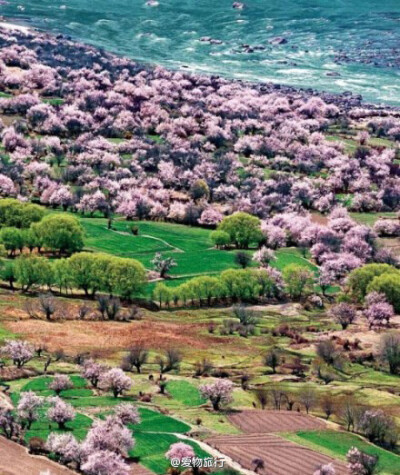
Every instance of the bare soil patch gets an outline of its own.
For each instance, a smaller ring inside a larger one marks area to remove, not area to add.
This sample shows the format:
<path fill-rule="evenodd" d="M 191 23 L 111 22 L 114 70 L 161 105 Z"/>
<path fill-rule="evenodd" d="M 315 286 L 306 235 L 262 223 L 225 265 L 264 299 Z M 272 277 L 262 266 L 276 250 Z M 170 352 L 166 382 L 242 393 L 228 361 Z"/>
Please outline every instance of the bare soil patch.
<path fill-rule="evenodd" d="M 30 475 L 44 473 L 48 473 L 52 475 L 74 475 L 75 473 L 67 468 L 59 465 L 43 457 L 40 457 L 29 455 L 26 449 L 16 443 L 0 437 L 0 475 Z"/>
<path fill-rule="evenodd" d="M 270 434 L 245 434 L 247 435 L 229 436 L 219 436 L 208 439 L 206 443 L 216 448 L 237 462 L 243 467 L 250 470 L 255 470 L 252 461 L 256 458 L 260 458 L 264 460 L 265 465 L 264 469 L 260 469 L 258 473 L 262 475 L 311 475 L 322 464 L 332 463 L 336 471 L 336 475 L 348 475 L 349 473 L 344 463 L 327 456 L 319 453 L 286 440 L 276 435 Z"/>
<path fill-rule="evenodd" d="M 155 474 L 142 465 L 136 463 L 132 463 L 130 466 L 132 475 L 153 475 Z"/>
<path fill-rule="evenodd" d="M 75 321 L 49 322 L 42 320 L 21 320 L 10 322 L 4 322 L 4 326 L 14 333 L 33 343 L 46 343 L 50 351 L 62 348 L 67 349 L 69 354 L 75 354 L 79 352 L 95 350 L 104 354 L 109 355 L 128 348 L 135 343 L 140 342 L 147 347 L 157 349 L 166 349 L 171 347 L 204 350 L 219 342 L 219 338 L 215 336 L 211 337 L 200 333 L 201 325 L 163 322 L 146 320 L 129 323 L 123 323 L 103 321 Z M 221 342 L 225 343 L 228 341 L 221 338 Z"/>
<path fill-rule="evenodd" d="M 326 428 L 325 422 L 309 415 L 291 411 L 246 410 L 229 416 L 230 421 L 241 430 L 247 434 L 260 433 L 293 432 L 301 430 L 322 430 Z"/>

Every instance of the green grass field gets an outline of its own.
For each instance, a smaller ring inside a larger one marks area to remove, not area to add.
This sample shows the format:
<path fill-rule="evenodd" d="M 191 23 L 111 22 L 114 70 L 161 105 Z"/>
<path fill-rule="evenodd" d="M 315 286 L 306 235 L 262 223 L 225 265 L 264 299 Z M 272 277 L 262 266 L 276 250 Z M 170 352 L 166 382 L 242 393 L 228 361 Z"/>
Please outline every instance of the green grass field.
<path fill-rule="evenodd" d="M 217 273 L 232 267 L 237 267 L 234 262 L 234 252 L 215 250 L 209 236 L 211 231 L 202 228 L 186 226 L 168 223 L 150 222 L 133 222 L 117 220 L 113 224 L 114 230 L 107 230 L 107 220 L 100 218 L 80 218 L 86 232 L 86 247 L 95 251 L 104 252 L 122 257 L 127 257 L 137 259 L 147 268 L 152 269 L 151 261 L 156 252 L 162 252 L 165 257 L 173 257 L 178 265 L 171 270 L 170 275 L 175 276 L 190 275 L 212 273 Z M 133 236 L 130 229 L 133 225 L 138 226 L 139 230 L 139 236 Z"/>
<path fill-rule="evenodd" d="M 346 154 L 352 155 L 356 150 L 359 145 L 356 137 L 352 137 L 351 135 L 342 134 L 340 135 L 332 133 L 326 135 L 326 140 L 336 142 L 340 142 L 344 145 Z M 396 146 L 395 142 L 391 140 L 385 138 L 371 137 L 368 142 L 369 146 L 376 147 L 395 148 Z"/>
<path fill-rule="evenodd" d="M 171 380 L 167 385 L 167 391 L 172 397 L 186 406 L 199 406 L 207 401 L 201 397 L 198 389 L 187 381 L 177 381 Z"/>
<path fill-rule="evenodd" d="M 51 432 L 61 433 L 66 432 L 72 432 L 75 437 L 80 440 L 84 439 L 93 421 L 90 417 L 80 413 L 76 413 L 75 419 L 67 423 L 65 430 L 60 430 L 57 425 L 49 420 L 45 412 L 43 414 L 39 421 L 33 423 L 30 430 L 27 430 L 25 434 L 25 441 L 28 442 L 33 437 L 38 437 L 46 441 Z"/>
<path fill-rule="evenodd" d="M 319 451 L 323 451 L 327 454 L 345 460 L 346 455 L 350 448 L 355 446 L 360 450 L 372 455 L 379 455 L 379 461 L 378 467 L 380 475 L 400 475 L 400 456 L 370 444 L 356 435 L 350 433 L 334 431 L 301 431 L 294 434 L 285 434 L 284 437 L 300 444 Z"/>
<path fill-rule="evenodd" d="M 376 213 L 350 213 L 351 217 L 355 220 L 362 224 L 372 227 L 379 218 L 396 218 L 396 213 L 394 212 L 380 212 Z"/>
<path fill-rule="evenodd" d="M 166 459 L 165 454 L 168 450 L 171 444 L 181 441 L 178 437 L 172 434 L 166 434 L 160 433 L 155 436 L 155 434 L 148 433 L 142 432 L 144 433 L 135 433 L 136 444 L 133 450 L 130 452 L 130 456 L 136 458 L 146 467 L 157 474 L 165 474 L 171 466 L 169 461 Z M 203 458 L 210 456 L 200 448 L 196 443 L 191 440 L 185 440 L 184 442 L 192 446 L 194 449 L 196 456 Z"/>
<path fill-rule="evenodd" d="M 88 249 L 124 257 L 137 259 L 148 269 L 152 268 L 151 262 L 156 252 L 161 252 L 166 257 L 171 257 L 177 262 L 177 266 L 171 269 L 171 277 L 190 277 L 201 274 L 210 275 L 219 273 L 230 268 L 239 268 L 235 262 L 235 251 L 218 250 L 213 248 L 213 244 L 210 238 L 210 230 L 202 228 L 162 222 L 154 222 L 146 221 L 132 222 L 124 220 L 116 220 L 113 224 L 114 230 L 107 230 L 107 220 L 102 218 L 80 218 L 86 233 L 86 239 L 85 244 Z M 276 252 L 277 259 L 272 265 L 281 270 L 288 265 L 294 263 L 306 266 L 315 271 L 317 267 L 303 257 L 298 249 L 294 248 L 281 249 Z M 139 236 L 133 236 L 130 230 L 133 225 L 139 227 Z M 255 251 L 247 251 L 251 254 Z M 179 285 L 182 281 L 175 284 Z"/>
<path fill-rule="evenodd" d="M 130 428 L 136 432 L 151 432 L 174 433 L 185 433 L 190 430 L 190 426 L 187 424 L 171 417 L 146 408 L 141 407 L 139 411 L 141 418 L 141 422 L 136 425 Z"/>

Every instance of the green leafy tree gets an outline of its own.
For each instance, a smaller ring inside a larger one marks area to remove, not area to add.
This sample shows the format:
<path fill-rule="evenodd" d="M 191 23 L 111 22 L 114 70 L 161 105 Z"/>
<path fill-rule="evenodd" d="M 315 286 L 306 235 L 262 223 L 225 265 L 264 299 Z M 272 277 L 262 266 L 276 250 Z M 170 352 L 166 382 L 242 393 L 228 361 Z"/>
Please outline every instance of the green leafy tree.
<path fill-rule="evenodd" d="M 384 274 L 393 273 L 398 273 L 399 271 L 394 267 L 390 265 L 386 264 L 381 264 L 373 263 L 371 264 L 367 264 L 359 268 L 352 271 L 349 275 L 347 279 L 347 284 L 350 291 L 353 297 L 360 301 L 363 300 L 367 293 L 367 289 L 369 285 L 375 277 L 378 277 Z"/>
<path fill-rule="evenodd" d="M 22 286 L 23 290 L 27 291 L 33 286 L 47 285 L 50 286 L 53 279 L 53 271 L 50 262 L 45 258 L 33 255 L 21 255 L 15 262 L 15 273 L 16 281 Z"/>
<path fill-rule="evenodd" d="M 188 300 L 195 298 L 192 292 L 192 290 L 188 282 L 185 283 L 180 285 L 176 288 L 176 291 L 179 297 L 179 299 L 186 307 Z"/>
<path fill-rule="evenodd" d="M 221 283 L 219 279 L 215 277 L 206 276 L 202 276 L 197 278 L 197 283 L 199 290 L 199 294 L 201 295 L 201 299 L 205 299 L 210 307 L 212 298 L 216 298 L 220 295 Z"/>
<path fill-rule="evenodd" d="M 226 232 L 230 238 L 230 242 L 240 249 L 246 249 L 252 243 L 258 243 L 262 239 L 262 235 L 260 227 L 260 219 L 245 212 L 238 212 L 230 216 L 224 218 L 218 227 L 218 231 Z"/>
<path fill-rule="evenodd" d="M 31 253 L 36 248 L 40 249 L 41 245 L 40 239 L 32 229 L 23 229 L 22 232 L 22 236 L 24 247 L 28 248 Z"/>
<path fill-rule="evenodd" d="M 117 294 L 124 298 L 130 299 L 143 291 L 143 287 L 146 281 L 146 271 L 142 264 L 138 260 L 130 259 L 117 258 L 112 260 L 109 267 L 110 280 L 110 284 L 112 287 L 112 292 Z"/>
<path fill-rule="evenodd" d="M 230 236 L 227 232 L 218 230 L 211 232 L 210 237 L 212 241 L 216 247 L 221 249 L 226 247 L 230 244 L 231 240 L 230 241 Z"/>
<path fill-rule="evenodd" d="M 85 252 L 75 254 L 68 259 L 68 266 L 73 284 L 75 287 L 84 291 L 86 296 L 92 295 L 92 298 L 102 286 L 104 276 L 97 265 L 98 254 L 94 254 Z"/>
<path fill-rule="evenodd" d="M 66 253 L 70 254 L 81 250 L 84 245 L 84 234 L 82 226 L 75 217 L 66 215 L 57 214 L 48 216 L 38 223 L 35 223 L 32 227 L 34 231 L 40 240 L 43 246 L 54 251 L 58 251 L 59 254 Z"/>
<path fill-rule="evenodd" d="M 314 279 L 314 275 L 312 271 L 306 267 L 300 265 L 294 264 L 290 264 L 284 269 L 282 273 L 283 279 L 286 285 L 286 290 L 292 299 L 299 299 L 306 293 L 311 292 Z"/>
<path fill-rule="evenodd" d="M 277 278 L 273 278 L 266 269 L 258 269 L 256 270 L 252 269 L 252 275 L 256 280 L 258 285 L 259 291 L 259 296 L 269 298 L 278 298 L 281 294 L 283 283 L 279 273 L 277 274 Z"/>
<path fill-rule="evenodd" d="M 110 272 L 111 265 L 115 260 L 119 260 L 120 258 L 101 253 L 96 254 L 96 258 L 93 264 L 93 270 L 98 279 L 100 290 L 107 292 L 112 295 L 114 286 L 112 276 Z"/>
<path fill-rule="evenodd" d="M 10 198 L 0 200 L 0 225 L 7 227 L 28 228 L 32 223 L 39 222 L 44 217 L 45 211 L 43 207 L 29 203 L 24 203 L 18 200 Z"/>
<path fill-rule="evenodd" d="M 12 290 L 14 290 L 14 283 L 16 280 L 15 266 L 14 263 L 9 261 L 4 264 L 1 269 L 1 279 L 4 281 L 8 282 L 11 289 Z"/>
<path fill-rule="evenodd" d="M 160 309 L 161 307 L 164 302 L 167 306 L 170 303 L 172 295 L 171 289 L 168 287 L 162 282 L 158 282 L 155 287 L 153 293 L 153 298 L 159 303 Z"/>
<path fill-rule="evenodd" d="M 24 246 L 23 234 L 22 234 L 21 230 L 14 227 L 6 227 L 1 230 L 1 240 L 6 250 L 9 252 L 10 256 L 14 256 L 17 250 L 22 250 Z"/>
<path fill-rule="evenodd" d="M 74 283 L 73 275 L 72 274 L 70 264 L 68 259 L 59 259 L 53 263 L 54 286 L 57 286 L 61 294 L 64 289 L 67 294 L 68 289 L 72 288 Z"/>
<path fill-rule="evenodd" d="M 259 294 L 260 288 L 256 276 L 251 270 L 243 269 L 238 270 L 234 269 L 225 270 L 221 275 L 221 285 L 225 288 L 227 296 L 240 301 L 251 300 L 256 298 Z"/>

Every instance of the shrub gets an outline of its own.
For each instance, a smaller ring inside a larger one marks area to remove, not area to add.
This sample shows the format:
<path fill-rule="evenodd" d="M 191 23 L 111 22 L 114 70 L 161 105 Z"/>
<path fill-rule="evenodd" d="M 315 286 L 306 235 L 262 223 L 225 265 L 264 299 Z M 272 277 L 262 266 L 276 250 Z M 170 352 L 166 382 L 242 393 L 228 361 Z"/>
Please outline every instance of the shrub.
<path fill-rule="evenodd" d="M 373 278 L 373 280 L 368 284 L 367 289 L 368 293 L 375 291 L 381 293 L 385 295 L 388 302 L 392 305 L 396 312 L 400 312 L 400 273 L 385 273 L 379 276 Z"/>
<path fill-rule="evenodd" d="M 29 439 L 29 451 L 31 454 L 38 455 L 42 454 L 47 452 L 45 444 L 45 441 L 39 437 L 33 437 Z"/>
<path fill-rule="evenodd" d="M 237 252 L 235 255 L 235 263 L 244 269 L 248 267 L 250 265 L 251 261 L 251 256 L 244 252 Z"/>

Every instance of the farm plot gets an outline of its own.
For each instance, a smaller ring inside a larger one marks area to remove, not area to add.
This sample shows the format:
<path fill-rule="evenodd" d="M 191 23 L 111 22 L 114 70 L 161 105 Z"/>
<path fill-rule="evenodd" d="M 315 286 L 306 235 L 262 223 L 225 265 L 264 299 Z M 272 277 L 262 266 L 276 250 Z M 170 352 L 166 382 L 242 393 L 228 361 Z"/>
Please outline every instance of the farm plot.
<path fill-rule="evenodd" d="M 242 431 L 247 434 L 258 433 L 295 432 L 301 430 L 320 430 L 326 428 L 326 425 L 323 421 L 308 415 L 291 411 L 272 411 L 246 410 L 239 413 L 231 414 L 228 419 Z"/>
<path fill-rule="evenodd" d="M 252 462 L 255 458 L 260 458 L 264 460 L 264 468 L 257 472 L 262 475 L 309 475 L 315 472 L 318 467 L 322 464 L 332 463 L 336 471 L 336 475 L 348 475 L 349 473 L 344 463 L 333 459 L 327 456 L 293 443 L 287 441 L 276 435 L 270 434 L 248 434 L 236 436 L 219 436 L 208 439 L 207 443 L 233 459 L 243 467 L 250 470 L 254 469 Z"/>

